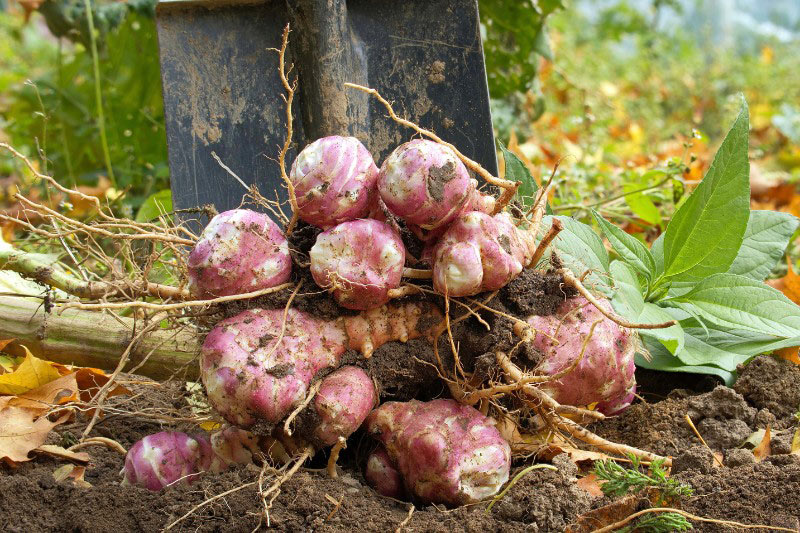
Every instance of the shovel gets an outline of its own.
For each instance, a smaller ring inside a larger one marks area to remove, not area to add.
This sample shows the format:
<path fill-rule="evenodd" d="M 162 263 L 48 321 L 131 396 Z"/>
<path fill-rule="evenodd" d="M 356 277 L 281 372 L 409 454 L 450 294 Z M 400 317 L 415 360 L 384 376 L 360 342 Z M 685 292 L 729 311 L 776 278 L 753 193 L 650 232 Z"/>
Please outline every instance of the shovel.
<path fill-rule="evenodd" d="M 495 175 L 497 166 L 476 0 L 161 0 L 156 9 L 173 203 L 175 210 L 187 210 L 212 203 L 219 212 L 239 206 L 245 190 L 222 168 L 213 153 L 248 185 L 256 184 L 263 197 L 287 200 L 276 159 L 286 136 L 285 109 L 278 69 L 278 54 L 268 49 L 279 46 L 286 23 L 292 25 L 286 62 L 294 65 L 300 82 L 293 109 L 294 136 L 286 160 L 289 165 L 301 148 L 319 137 L 343 134 L 360 138 L 379 164 L 396 146 L 410 139 L 414 132 L 387 118 L 385 109 L 368 95 L 343 85 L 347 82 L 370 86 L 391 102 L 397 114 L 433 131 Z"/>

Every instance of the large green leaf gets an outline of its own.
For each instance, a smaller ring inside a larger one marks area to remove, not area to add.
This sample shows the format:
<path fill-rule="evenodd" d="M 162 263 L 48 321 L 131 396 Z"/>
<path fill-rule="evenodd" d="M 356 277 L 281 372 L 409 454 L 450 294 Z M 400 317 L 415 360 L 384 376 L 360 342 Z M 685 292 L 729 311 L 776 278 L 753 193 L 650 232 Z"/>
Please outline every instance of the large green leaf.
<path fill-rule="evenodd" d="M 562 222 L 563 229 L 555 239 L 553 243 L 564 266 L 569 269 L 577 276 L 581 276 L 588 271 L 591 273 L 585 278 L 585 284 L 594 289 L 609 295 L 609 281 L 608 277 L 609 263 L 609 256 L 599 235 L 589 226 L 565 216 L 556 217 Z M 545 216 L 543 224 L 543 231 L 547 231 L 551 225 L 553 216 Z"/>
<path fill-rule="evenodd" d="M 719 149 L 705 177 L 697 188 L 675 214 L 667 227 L 664 242 L 665 275 L 676 281 L 699 281 L 710 275 L 727 271 L 737 254 L 742 242 L 749 215 L 749 177 L 748 140 L 749 122 L 747 104 L 743 103 L 740 113 Z"/>
<path fill-rule="evenodd" d="M 691 314 L 702 318 L 724 328 L 740 329 L 766 335 L 789 338 L 800 336 L 800 308 L 779 291 L 765 284 L 740 275 L 728 274 L 716 274 L 699 283 L 687 293 L 679 297 L 671 298 L 668 302 Z"/>
<path fill-rule="evenodd" d="M 655 304 L 644 301 L 641 288 L 635 275 L 629 266 L 620 261 L 613 261 L 610 267 L 610 271 L 617 289 L 612 298 L 612 305 L 615 311 L 632 322 L 643 324 L 654 324 L 663 323 L 674 319 L 671 315 Z M 652 337 L 662 343 L 673 354 L 679 352 L 684 347 L 684 335 L 682 327 L 676 324 L 667 328 L 638 330 L 640 335 Z"/>
<path fill-rule="evenodd" d="M 757 281 L 762 281 L 766 278 L 783 255 L 791 237 L 800 224 L 800 219 L 788 213 L 772 211 L 751 211 L 741 248 L 727 273 L 742 275 Z"/>
<path fill-rule="evenodd" d="M 504 160 L 505 168 L 505 179 L 521 183 L 517 191 L 518 196 L 524 205 L 529 206 L 533 204 L 538 187 L 533 177 L 525 164 L 515 154 L 511 152 L 500 142 L 499 145 Z"/>
<path fill-rule="evenodd" d="M 726 385 L 732 385 L 736 377 L 735 373 L 718 367 L 713 365 L 689 365 L 685 364 L 679 359 L 673 355 L 661 344 L 653 339 L 643 338 L 643 343 L 649 355 L 649 359 L 640 353 L 636 353 L 635 360 L 636 365 L 643 368 L 674 372 L 694 373 L 716 375 L 723 379 Z"/>
<path fill-rule="evenodd" d="M 648 281 L 652 279 L 656 271 L 656 265 L 653 257 L 645 245 L 640 241 L 604 219 L 601 215 L 592 209 L 592 214 L 599 224 L 601 229 L 613 248 L 628 265 L 645 277 Z"/>

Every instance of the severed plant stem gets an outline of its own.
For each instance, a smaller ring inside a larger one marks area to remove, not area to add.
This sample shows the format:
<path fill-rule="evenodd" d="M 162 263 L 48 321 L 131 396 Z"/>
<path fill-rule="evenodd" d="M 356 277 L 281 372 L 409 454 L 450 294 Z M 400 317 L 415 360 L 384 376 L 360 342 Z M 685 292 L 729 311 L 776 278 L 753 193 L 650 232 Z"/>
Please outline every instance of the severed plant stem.
<path fill-rule="evenodd" d="M 16 272 L 37 282 L 48 285 L 80 298 L 91 299 L 100 299 L 108 297 L 124 295 L 126 290 L 140 294 L 156 297 L 162 299 L 188 299 L 190 295 L 188 290 L 180 288 L 143 281 L 128 282 L 126 286 L 103 281 L 84 281 L 71 276 L 47 263 L 39 259 L 34 255 L 26 252 L 12 249 L 0 250 L 0 270 L 8 270 Z"/>

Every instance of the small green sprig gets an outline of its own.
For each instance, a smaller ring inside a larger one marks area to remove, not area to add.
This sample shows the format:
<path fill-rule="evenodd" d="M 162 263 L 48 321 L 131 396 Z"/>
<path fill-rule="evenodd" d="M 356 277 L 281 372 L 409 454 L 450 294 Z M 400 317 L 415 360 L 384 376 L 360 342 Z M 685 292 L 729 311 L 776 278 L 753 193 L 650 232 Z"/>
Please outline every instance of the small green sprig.
<path fill-rule="evenodd" d="M 663 460 L 652 461 L 646 474 L 640 470 L 640 461 L 637 457 L 630 455 L 631 467 L 626 469 L 613 460 L 595 461 L 594 466 L 594 473 L 598 479 L 605 481 L 601 488 L 605 495 L 613 497 L 620 497 L 630 492 L 638 493 L 649 487 L 658 489 L 661 499 L 679 498 L 683 496 L 690 496 L 693 492 L 692 487 L 667 477 L 667 473 L 663 466 Z"/>
<path fill-rule="evenodd" d="M 615 533 L 630 533 L 634 531 L 641 533 L 668 533 L 678 531 L 689 531 L 693 526 L 682 514 L 671 512 L 666 512 L 644 517 L 615 531 Z"/>

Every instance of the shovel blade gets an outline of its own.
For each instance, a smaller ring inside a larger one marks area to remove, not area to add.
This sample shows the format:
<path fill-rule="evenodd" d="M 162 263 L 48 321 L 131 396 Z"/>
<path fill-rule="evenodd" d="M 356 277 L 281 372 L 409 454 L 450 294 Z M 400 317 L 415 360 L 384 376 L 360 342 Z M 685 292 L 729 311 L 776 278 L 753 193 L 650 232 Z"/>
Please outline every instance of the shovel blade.
<path fill-rule="evenodd" d="M 299 148 L 321 136 L 333 134 L 355 135 L 368 147 L 378 164 L 398 145 L 410 139 L 415 132 L 388 119 L 385 109 L 375 100 L 355 90 L 342 87 L 342 80 L 373 86 L 392 103 L 397 113 L 435 132 L 495 174 L 496 160 L 476 0 L 413 0 L 409 1 L 349 0 L 346 4 L 345 45 L 327 54 L 307 46 L 314 26 L 305 27 L 282 1 L 225 4 L 180 0 L 160 1 L 157 18 L 173 203 L 176 209 L 190 209 L 212 203 L 219 212 L 239 206 L 246 189 L 215 160 L 213 153 L 247 185 L 256 184 L 265 198 L 287 200 L 276 159 L 286 134 L 285 107 L 278 73 L 277 52 L 268 50 L 280 45 L 283 28 L 294 16 L 286 62 L 298 60 L 299 86 L 293 111 L 294 136 L 286 164 L 292 162 Z M 331 121 L 316 120 L 333 109 L 347 115 L 339 122 L 349 124 L 337 132 Z M 340 79 L 327 80 L 325 62 L 338 68 Z M 346 106 L 337 105 L 346 98 Z"/>

